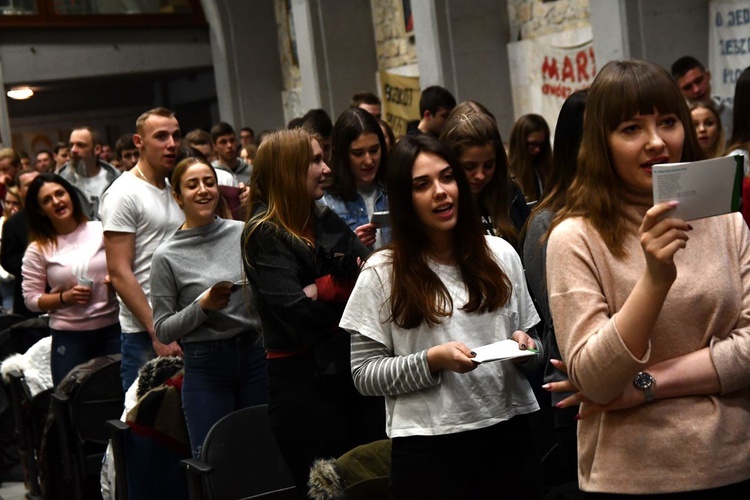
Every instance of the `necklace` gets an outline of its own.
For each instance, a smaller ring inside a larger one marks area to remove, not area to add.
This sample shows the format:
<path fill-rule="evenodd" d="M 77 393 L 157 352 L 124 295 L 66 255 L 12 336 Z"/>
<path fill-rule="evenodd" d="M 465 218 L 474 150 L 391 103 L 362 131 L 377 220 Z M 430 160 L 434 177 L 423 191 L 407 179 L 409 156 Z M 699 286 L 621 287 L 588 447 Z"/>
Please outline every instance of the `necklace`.
<path fill-rule="evenodd" d="M 155 183 L 149 180 L 143 173 L 139 166 L 137 166 L 133 169 L 135 172 L 137 177 L 141 178 L 141 179 L 150 184 L 158 188 L 160 187 Z"/>

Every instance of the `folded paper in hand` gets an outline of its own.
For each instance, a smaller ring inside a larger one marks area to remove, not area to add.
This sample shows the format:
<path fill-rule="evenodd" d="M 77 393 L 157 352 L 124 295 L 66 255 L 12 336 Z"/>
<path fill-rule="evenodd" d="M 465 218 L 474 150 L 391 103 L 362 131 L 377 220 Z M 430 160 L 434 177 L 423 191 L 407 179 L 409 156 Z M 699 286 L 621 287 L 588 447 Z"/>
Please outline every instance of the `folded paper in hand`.
<path fill-rule="evenodd" d="M 521 357 L 533 356 L 539 354 L 531 350 L 521 350 L 518 343 L 514 340 L 510 339 L 506 339 L 501 341 L 471 349 L 477 355 L 471 360 L 480 363 L 489 361 L 506 360 Z"/>
<path fill-rule="evenodd" d="M 736 155 L 693 162 L 661 164 L 653 166 L 652 171 L 654 204 L 674 200 L 679 201 L 679 205 L 669 213 L 669 217 L 679 218 L 687 221 L 724 214 L 740 210 L 742 178 L 744 172 L 742 156 Z"/>
<path fill-rule="evenodd" d="M 195 303 L 201 300 L 212 288 L 217 286 L 226 287 L 231 287 L 231 292 L 229 293 L 234 293 L 248 283 L 247 279 L 245 278 L 233 282 L 226 280 L 220 281 L 216 283 L 207 289 L 203 291 L 200 295 L 193 300 L 192 303 Z"/>

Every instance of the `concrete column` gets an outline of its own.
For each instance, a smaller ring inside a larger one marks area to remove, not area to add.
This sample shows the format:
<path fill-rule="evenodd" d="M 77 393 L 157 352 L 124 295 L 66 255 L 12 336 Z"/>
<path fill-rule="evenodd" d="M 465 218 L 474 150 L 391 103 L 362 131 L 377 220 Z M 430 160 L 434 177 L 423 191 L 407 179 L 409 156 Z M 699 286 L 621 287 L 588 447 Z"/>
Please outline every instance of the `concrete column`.
<path fill-rule="evenodd" d="M 459 102 L 470 99 L 485 104 L 495 115 L 504 138 L 508 135 L 514 121 L 507 49 L 509 38 L 509 23 L 507 5 L 495 0 L 474 0 L 470 2 L 459 0 L 412 0 L 415 39 L 419 62 L 420 83 L 422 88 L 432 85 L 440 85 L 450 90 Z"/>
<path fill-rule="evenodd" d="M 5 90 L 5 81 L 3 75 L 3 66 L 2 59 L 0 59 L 0 139 L 0 147 L 10 147 L 12 144 L 10 121 L 8 112 L 7 97 Z"/>
<path fill-rule="evenodd" d="M 301 105 L 304 110 L 323 107 L 323 101 L 321 93 L 318 68 L 317 52 L 315 46 L 315 31 L 313 17 L 311 10 L 310 0 L 292 0 L 291 5 L 292 17 L 294 21 L 294 29 L 302 84 L 301 93 Z M 317 8 L 316 4 L 312 8 Z"/>
<path fill-rule="evenodd" d="M 440 35 L 449 35 L 449 33 L 440 33 L 438 19 L 439 15 L 444 15 L 444 3 L 440 0 L 412 0 L 411 4 L 414 21 L 414 34 L 418 60 L 420 83 L 422 88 L 434 85 L 439 85 L 447 88 L 444 67 L 446 63 L 443 59 L 441 48 L 445 45 L 450 48 L 450 40 Z"/>
<path fill-rule="evenodd" d="M 630 58 L 630 46 L 627 25 L 626 5 L 624 0 L 594 0 L 589 3 L 590 22 L 592 26 L 593 42 L 598 67 L 602 66 L 607 62 L 613 60 L 621 60 Z"/>
<path fill-rule="evenodd" d="M 646 59 L 662 65 L 668 69 L 675 60 L 684 55 L 692 55 L 707 64 L 708 52 L 708 3 L 704 0 L 661 0 L 657 2 L 641 0 L 590 0 L 589 9 L 594 41 L 594 47 L 599 68 L 610 60 L 639 59 Z M 679 26 L 679 29 L 665 29 L 666 26 Z"/>
<path fill-rule="evenodd" d="M 250 2 L 243 0 L 200 0 L 210 27 L 210 37 L 219 106 L 220 119 L 233 125 L 238 129 L 246 124 L 257 130 L 284 126 L 282 98 L 281 92 L 283 88 L 274 11 L 273 0 L 257 0 Z"/>
<path fill-rule="evenodd" d="M 363 90 L 377 91 L 377 61 L 372 14 L 369 0 L 348 0 L 339 2 L 328 0 L 291 0 L 302 82 L 302 109 L 323 108 L 330 114 L 333 120 L 348 106 L 353 93 Z"/>

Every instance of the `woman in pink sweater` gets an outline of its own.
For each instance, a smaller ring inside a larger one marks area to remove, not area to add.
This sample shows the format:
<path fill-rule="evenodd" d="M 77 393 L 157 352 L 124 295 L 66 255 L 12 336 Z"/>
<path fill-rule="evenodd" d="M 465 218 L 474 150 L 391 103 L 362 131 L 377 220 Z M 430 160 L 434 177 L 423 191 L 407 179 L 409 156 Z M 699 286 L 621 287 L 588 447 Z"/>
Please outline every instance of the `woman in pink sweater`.
<path fill-rule="evenodd" d="M 32 182 L 27 192 L 26 203 L 30 242 L 23 259 L 23 293 L 26 306 L 33 311 L 49 311 L 52 340 L 51 363 L 53 381 L 56 386 L 73 367 L 95 357 L 119 353 L 121 332 L 118 317 L 118 306 L 114 293 L 108 282 L 102 227 L 100 221 L 88 221 L 75 190 L 69 182 L 56 174 L 42 173 Z"/>
<path fill-rule="evenodd" d="M 610 494 L 639 495 L 673 493 L 669 498 L 750 498 L 750 255 L 750 237 L 742 217 L 736 213 L 687 222 L 670 216 L 676 205 L 675 201 L 653 205 L 651 168 L 654 164 L 700 160 L 702 155 L 684 98 L 668 72 L 645 61 L 612 62 L 604 66 L 590 89 L 577 175 L 568 192 L 566 206 L 558 213 L 549 236 L 547 266 L 549 300 L 559 345 L 572 382 L 581 390 L 581 416 L 578 432 L 580 486 L 591 499 Z"/>

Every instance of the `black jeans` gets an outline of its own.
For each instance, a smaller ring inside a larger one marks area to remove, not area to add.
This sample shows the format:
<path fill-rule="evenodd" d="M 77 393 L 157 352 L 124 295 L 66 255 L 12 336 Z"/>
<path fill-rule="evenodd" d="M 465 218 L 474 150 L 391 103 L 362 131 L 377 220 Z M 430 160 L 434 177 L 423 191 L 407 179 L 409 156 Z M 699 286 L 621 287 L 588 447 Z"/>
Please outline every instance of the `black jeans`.
<path fill-rule="evenodd" d="M 444 435 L 393 438 L 391 464 L 391 491 L 393 499 L 474 499 L 535 500 L 541 498 L 540 464 L 528 420 L 528 415 L 521 415 L 486 428 Z"/>
<path fill-rule="evenodd" d="M 349 373 L 338 375 L 320 375 L 315 362 L 311 354 L 302 354 L 289 357 L 268 360 L 269 406 L 269 418 L 282 455 L 289 467 L 298 489 L 306 493 L 310 467 L 315 458 L 337 458 L 356 446 L 385 438 L 385 405 L 382 397 L 364 397 L 356 391 Z"/>

